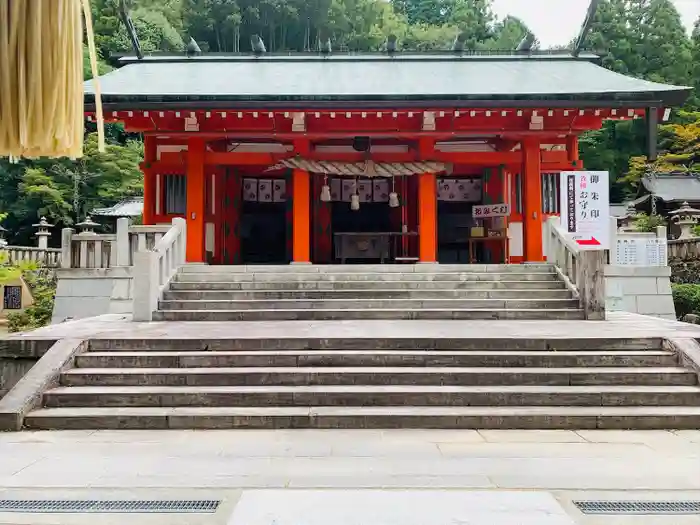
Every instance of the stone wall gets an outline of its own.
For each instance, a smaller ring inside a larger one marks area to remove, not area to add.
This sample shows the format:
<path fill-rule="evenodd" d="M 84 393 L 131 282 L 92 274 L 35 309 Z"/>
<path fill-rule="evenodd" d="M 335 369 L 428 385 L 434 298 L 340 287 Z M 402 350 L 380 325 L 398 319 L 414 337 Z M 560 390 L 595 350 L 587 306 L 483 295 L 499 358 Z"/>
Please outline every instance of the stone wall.
<path fill-rule="evenodd" d="M 670 266 L 650 267 L 620 266 L 607 265 L 605 271 L 606 285 L 606 311 L 621 311 L 642 314 L 667 319 L 676 319 L 670 281 L 671 271 Z"/>
<path fill-rule="evenodd" d="M 52 318 L 52 323 L 58 323 L 70 319 L 78 319 L 112 313 L 127 314 L 132 312 L 133 286 L 133 267 L 115 267 L 113 268 L 82 268 L 61 269 L 57 271 L 58 281 Z"/>

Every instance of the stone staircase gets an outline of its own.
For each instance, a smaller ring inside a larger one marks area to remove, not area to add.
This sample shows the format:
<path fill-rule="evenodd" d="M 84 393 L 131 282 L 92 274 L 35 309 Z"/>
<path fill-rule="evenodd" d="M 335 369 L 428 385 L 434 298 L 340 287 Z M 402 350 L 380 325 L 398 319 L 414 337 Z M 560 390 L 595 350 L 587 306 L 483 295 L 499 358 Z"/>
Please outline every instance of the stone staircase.
<path fill-rule="evenodd" d="M 32 429 L 169 428 L 199 429 L 218 428 L 620 428 L 700 428 L 700 390 L 696 373 L 680 366 L 676 353 L 662 350 L 661 339 L 365 339 L 360 332 L 356 338 L 320 339 L 92 339 L 88 351 L 75 357 L 75 366 L 61 373 L 58 386 L 43 393 L 43 407 L 27 414 L 25 426 Z M 199 273 L 188 274 L 179 284 L 190 284 Z M 251 282 L 227 281 L 242 286 Z"/>
<path fill-rule="evenodd" d="M 511 320 L 542 319 L 583 319 L 583 312 L 552 266 L 547 264 L 526 265 L 437 265 L 251 266 L 185 266 L 176 275 L 154 315 L 154 320 L 185 321 L 334 320 L 369 319 L 507 319 Z"/>

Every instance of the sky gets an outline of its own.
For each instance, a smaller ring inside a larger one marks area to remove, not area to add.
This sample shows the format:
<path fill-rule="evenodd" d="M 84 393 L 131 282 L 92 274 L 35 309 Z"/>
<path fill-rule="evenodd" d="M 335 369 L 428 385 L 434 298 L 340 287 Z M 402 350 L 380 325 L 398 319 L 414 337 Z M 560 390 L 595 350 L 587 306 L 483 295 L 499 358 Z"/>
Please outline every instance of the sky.
<path fill-rule="evenodd" d="M 493 0 L 494 11 L 501 18 L 509 14 L 519 17 L 533 30 L 544 48 L 559 45 L 566 45 L 577 36 L 584 19 L 590 0 Z M 700 16 L 700 0 L 673 0 L 682 16 L 686 26 L 690 32 L 694 23 Z"/>

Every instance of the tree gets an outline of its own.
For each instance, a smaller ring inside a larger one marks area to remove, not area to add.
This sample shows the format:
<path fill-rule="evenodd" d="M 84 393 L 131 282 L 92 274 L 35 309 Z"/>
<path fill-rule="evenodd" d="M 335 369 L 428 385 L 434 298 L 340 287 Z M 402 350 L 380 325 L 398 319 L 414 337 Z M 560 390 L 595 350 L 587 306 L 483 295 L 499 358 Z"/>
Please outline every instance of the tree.
<path fill-rule="evenodd" d="M 446 24 L 450 16 L 453 3 L 453 0 L 392 0 L 392 4 L 398 13 L 404 14 L 410 24 L 418 24 L 441 25 Z"/>
<path fill-rule="evenodd" d="M 695 23 L 691 41 L 692 70 L 691 71 L 692 84 L 695 89 L 691 100 L 690 105 L 696 109 L 700 108 L 700 18 Z"/>
<path fill-rule="evenodd" d="M 686 85 L 690 82 L 692 54 L 691 46 L 679 12 L 671 0 L 630 0 L 629 15 L 629 23 L 635 39 L 634 52 L 630 58 L 632 73 L 646 79 L 659 82 L 666 82 L 678 85 Z"/>
<path fill-rule="evenodd" d="M 591 50 L 601 56 L 603 66 L 619 73 L 626 74 L 630 73 L 630 65 L 633 61 L 632 55 L 635 44 L 635 38 L 633 31 L 628 22 L 628 11 L 627 0 L 602 0 L 599 6 L 590 31 L 584 43 L 584 48 Z"/>
<path fill-rule="evenodd" d="M 527 25 L 521 19 L 511 16 L 506 16 L 503 20 L 496 23 L 493 29 L 491 38 L 482 44 L 483 48 L 497 51 L 514 50 L 526 35 L 531 32 Z"/>

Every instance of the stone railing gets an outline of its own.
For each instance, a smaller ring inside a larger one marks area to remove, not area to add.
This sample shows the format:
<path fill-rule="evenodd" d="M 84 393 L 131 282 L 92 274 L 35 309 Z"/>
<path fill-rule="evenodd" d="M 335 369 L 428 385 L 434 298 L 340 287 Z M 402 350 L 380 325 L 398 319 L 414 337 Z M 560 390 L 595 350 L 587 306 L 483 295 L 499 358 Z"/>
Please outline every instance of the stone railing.
<path fill-rule="evenodd" d="M 674 258 L 684 260 L 692 260 L 700 258 L 700 237 L 693 237 L 695 238 L 670 240 L 668 242 L 668 252 L 669 258 Z"/>
<path fill-rule="evenodd" d="M 164 235 L 170 229 L 170 225 L 152 225 L 146 226 L 130 225 L 128 219 L 121 218 L 117 220 L 116 234 L 105 234 L 97 233 L 91 230 L 77 233 L 71 228 L 63 228 L 62 233 L 61 268 L 78 268 L 82 269 L 105 268 L 132 266 L 134 261 L 134 255 L 137 251 L 151 249 Z"/>
<path fill-rule="evenodd" d="M 57 248 L 42 248 L 22 246 L 5 246 L 0 249 L 0 251 L 7 253 L 9 264 L 18 264 L 32 262 L 47 268 L 56 268 L 60 266 L 61 253 L 61 249 Z"/>
<path fill-rule="evenodd" d="M 605 270 L 607 254 L 604 250 L 583 250 L 566 235 L 559 224 L 559 217 L 551 217 L 545 224 L 547 261 L 555 264 L 558 272 L 578 300 L 587 320 L 605 320 Z"/>
<path fill-rule="evenodd" d="M 133 321 L 151 321 L 163 291 L 177 271 L 179 267 L 185 264 L 186 254 L 186 221 L 182 218 L 174 218 L 170 228 L 155 244 L 151 249 L 139 250 L 134 255 L 134 282 Z"/>

